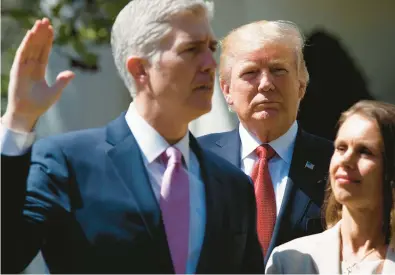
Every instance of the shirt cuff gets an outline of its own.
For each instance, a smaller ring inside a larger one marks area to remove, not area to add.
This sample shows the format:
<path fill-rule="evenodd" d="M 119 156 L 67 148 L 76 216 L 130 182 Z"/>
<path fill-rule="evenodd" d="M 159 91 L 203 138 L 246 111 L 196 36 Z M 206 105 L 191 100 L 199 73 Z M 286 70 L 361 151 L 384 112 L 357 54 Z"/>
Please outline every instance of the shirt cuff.
<path fill-rule="evenodd" d="M 32 146 L 34 142 L 36 136 L 35 132 L 19 132 L 8 128 L 0 124 L 0 143 L 1 141 L 0 150 L 0 154 L 8 156 L 19 156 L 25 154 Z"/>

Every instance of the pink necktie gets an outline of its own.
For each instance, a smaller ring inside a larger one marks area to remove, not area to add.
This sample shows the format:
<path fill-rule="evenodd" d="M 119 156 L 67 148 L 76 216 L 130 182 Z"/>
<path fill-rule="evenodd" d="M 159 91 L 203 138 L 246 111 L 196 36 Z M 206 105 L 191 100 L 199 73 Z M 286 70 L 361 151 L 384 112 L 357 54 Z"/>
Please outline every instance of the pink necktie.
<path fill-rule="evenodd" d="M 187 171 L 183 168 L 182 161 L 182 155 L 180 151 L 173 147 L 169 147 L 162 155 L 162 157 L 167 166 L 163 176 L 161 190 L 160 205 L 168 243 L 172 259 L 174 269 L 176 274 L 185 274 L 188 255 L 189 235 L 189 211 L 190 207 L 189 200 L 189 181 Z"/>

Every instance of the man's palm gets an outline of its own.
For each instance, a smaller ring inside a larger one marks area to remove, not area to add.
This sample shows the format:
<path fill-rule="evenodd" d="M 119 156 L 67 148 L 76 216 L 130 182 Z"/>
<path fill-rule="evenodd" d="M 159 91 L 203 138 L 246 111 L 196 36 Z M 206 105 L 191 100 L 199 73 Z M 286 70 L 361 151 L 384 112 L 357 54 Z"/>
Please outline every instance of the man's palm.
<path fill-rule="evenodd" d="M 30 120 L 35 121 L 60 97 L 62 91 L 74 76 L 73 72 L 65 71 L 59 74 L 54 85 L 50 87 L 45 79 L 45 72 L 53 41 L 53 30 L 48 19 L 44 19 L 36 21 L 32 29 L 28 31 L 17 51 L 11 71 L 10 76 L 10 80 L 8 94 L 8 104 L 7 111 Z"/>

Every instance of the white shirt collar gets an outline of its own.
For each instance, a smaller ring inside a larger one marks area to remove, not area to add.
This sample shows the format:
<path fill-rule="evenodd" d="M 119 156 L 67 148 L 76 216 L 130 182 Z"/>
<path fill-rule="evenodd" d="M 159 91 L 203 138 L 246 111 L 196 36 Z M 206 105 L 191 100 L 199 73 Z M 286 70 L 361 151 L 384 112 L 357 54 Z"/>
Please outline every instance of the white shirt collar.
<path fill-rule="evenodd" d="M 135 107 L 134 102 L 132 102 L 125 116 L 126 121 L 140 148 L 147 163 L 150 164 L 153 162 L 170 146 L 166 140 L 149 124 L 140 115 Z M 184 158 L 187 168 L 189 168 L 189 132 L 187 132 L 183 138 L 179 142 L 174 145 L 182 154 Z"/>
<path fill-rule="evenodd" d="M 291 126 L 287 132 L 275 140 L 269 142 L 269 144 L 283 160 L 289 164 L 291 163 L 293 151 L 294 144 L 298 129 L 297 120 Z M 252 153 L 253 153 L 256 148 L 262 144 L 262 142 L 256 136 L 251 133 L 240 123 L 239 126 L 239 133 L 241 141 L 241 149 L 242 147 L 241 156 L 242 160 L 244 159 Z"/>

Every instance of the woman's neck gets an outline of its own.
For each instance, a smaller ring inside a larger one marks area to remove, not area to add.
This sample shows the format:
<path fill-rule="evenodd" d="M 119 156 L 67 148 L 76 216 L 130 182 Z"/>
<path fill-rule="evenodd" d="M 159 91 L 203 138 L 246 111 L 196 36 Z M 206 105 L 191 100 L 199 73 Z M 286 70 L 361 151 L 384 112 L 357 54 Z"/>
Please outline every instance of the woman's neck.
<path fill-rule="evenodd" d="M 341 236 L 343 257 L 347 257 L 347 255 L 355 255 L 355 257 L 360 258 L 373 250 L 377 250 L 381 251 L 385 243 L 385 238 L 382 229 L 382 211 L 367 209 L 359 210 L 350 209 L 343 205 L 342 216 L 342 220 L 340 234 Z"/>

